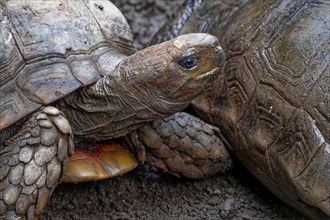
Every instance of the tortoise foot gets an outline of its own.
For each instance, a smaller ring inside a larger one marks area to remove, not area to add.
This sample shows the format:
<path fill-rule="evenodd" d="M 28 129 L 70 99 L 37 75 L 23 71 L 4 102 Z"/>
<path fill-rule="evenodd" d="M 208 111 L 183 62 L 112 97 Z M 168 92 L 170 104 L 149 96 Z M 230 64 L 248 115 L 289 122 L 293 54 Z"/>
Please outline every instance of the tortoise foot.
<path fill-rule="evenodd" d="M 142 127 L 137 130 L 139 140 L 148 150 L 146 156 L 146 162 L 155 167 L 175 175 L 190 178 L 203 178 L 214 174 L 218 172 L 224 172 L 228 170 L 232 167 L 232 162 L 230 156 L 220 138 L 220 130 L 217 128 L 204 122 L 198 118 L 183 112 L 181 112 L 164 119 L 157 120 L 149 124 Z"/>
<path fill-rule="evenodd" d="M 73 155 L 69 158 L 69 162 L 63 176 L 62 181 L 65 182 L 82 182 L 93 181 L 112 177 L 123 174 L 132 170 L 137 167 L 138 163 L 132 154 L 119 144 L 114 142 L 104 144 L 98 144 L 94 146 L 92 151 L 81 149 L 76 149 Z"/>
<path fill-rule="evenodd" d="M 61 174 L 69 155 L 74 149 L 71 130 L 68 121 L 60 111 L 53 107 L 47 107 L 42 110 L 33 114 L 29 120 L 24 123 L 14 136 L 6 141 L 2 149 L 0 160 L 0 219 L 37 219 L 43 211 L 47 203 L 59 181 Z"/>

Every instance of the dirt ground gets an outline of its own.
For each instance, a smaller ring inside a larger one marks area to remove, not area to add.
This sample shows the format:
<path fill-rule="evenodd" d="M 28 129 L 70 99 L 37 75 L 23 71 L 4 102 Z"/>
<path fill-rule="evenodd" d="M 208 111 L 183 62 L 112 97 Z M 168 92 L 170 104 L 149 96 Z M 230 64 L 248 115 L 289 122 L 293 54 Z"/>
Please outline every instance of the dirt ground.
<path fill-rule="evenodd" d="M 202 180 L 178 179 L 153 169 L 145 165 L 132 172 L 120 177 L 101 181 L 79 184 L 60 184 L 54 193 L 41 219 L 79 219 L 83 220 L 104 219 L 222 219 L 304 219 L 300 214 L 280 201 L 274 196 L 241 166 L 238 161 L 234 161 L 235 166 L 233 170 L 227 173 L 218 175 Z M 138 48 L 144 47 L 150 40 L 160 27 L 178 8 L 184 0 L 117 0 L 113 2 L 122 10 L 132 27 Z"/>

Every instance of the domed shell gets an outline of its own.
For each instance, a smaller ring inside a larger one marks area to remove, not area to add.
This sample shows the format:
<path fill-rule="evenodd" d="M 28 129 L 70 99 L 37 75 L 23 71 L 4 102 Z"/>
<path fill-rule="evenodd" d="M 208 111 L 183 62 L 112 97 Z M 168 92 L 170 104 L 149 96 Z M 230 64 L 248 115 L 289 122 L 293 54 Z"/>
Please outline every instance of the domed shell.
<path fill-rule="evenodd" d="M 193 26 L 197 30 L 202 30 L 219 37 L 221 44 L 226 52 L 227 60 L 219 77 L 209 92 L 195 100 L 194 105 L 202 117 L 222 128 L 233 146 L 235 152 L 239 158 L 253 174 L 280 198 L 311 216 L 318 217 L 330 216 L 330 81 L 330 55 L 329 51 L 330 39 L 330 6 L 328 1 L 260 1 L 249 1 L 240 7 L 231 7 L 225 12 L 223 6 L 216 8 L 209 12 L 213 16 L 211 20 L 209 15 L 202 12 L 190 20 L 183 29 L 191 31 Z M 199 21 L 200 26 L 196 27 L 194 18 Z M 214 11 L 219 12 L 216 17 Z"/>
<path fill-rule="evenodd" d="M 131 30 L 122 14 L 113 4 L 108 1 L 10 1 L 0 4 L 0 115 L 0 131 L 43 105 L 47 105 L 67 95 L 80 87 L 93 83 L 111 71 L 124 56 L 134 52 Z"/>

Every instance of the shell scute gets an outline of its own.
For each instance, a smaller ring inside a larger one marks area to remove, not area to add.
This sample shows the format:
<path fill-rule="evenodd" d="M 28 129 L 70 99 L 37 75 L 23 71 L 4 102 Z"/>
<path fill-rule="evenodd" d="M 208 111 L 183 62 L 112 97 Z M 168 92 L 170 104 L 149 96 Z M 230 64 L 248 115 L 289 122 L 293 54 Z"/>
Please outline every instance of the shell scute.
<path fill-rule="evenodd" d="M 7 1 L 0 6 L 0 14 L 4 15 L 0 27 L 0 131 L 36 110 L 42 105 L 49 104 L 69 94 L 82 86 L 94 83 L 103 76 L 111 72 L 123 57 L 134 52 L 133 40 L 130 28 L 121 12 L 109 1 L 89 1 L 67 1 L 63 2 L 55 1 L 40 2 L 34 1 Z"/>

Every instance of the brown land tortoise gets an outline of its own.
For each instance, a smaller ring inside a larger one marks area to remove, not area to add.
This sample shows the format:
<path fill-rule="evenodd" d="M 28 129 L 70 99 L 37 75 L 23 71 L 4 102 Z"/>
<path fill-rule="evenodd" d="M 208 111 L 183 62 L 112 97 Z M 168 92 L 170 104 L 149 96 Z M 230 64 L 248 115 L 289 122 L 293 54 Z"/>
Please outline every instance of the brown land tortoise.
<path fill-rule="evenodd" d="M 278 0 L 200 1 L 192 0 L 188 2 L 175 19 L 160 31 L 155 42 L 183 34 L 195 32 L 205 32 L 217 36 L 226 53 L 226 61 L 218 78 L 207 92 L 193 101 L 193 106 L 199 116 L 208 122 L 219 127 L 232 147 L 233 152 L 246 167 L 279 198 L 311 218 L 320 219 L 330 219 L 330 61 L 330 2 L 325 0 L 311 1 Z"/>
<path fill-rule="evenodd" d="M 0 3 L 0 192 L 0 218 L 13 219 L 35 219 L 41 214 L 54 189 L 59 181 L 69 181 L 74 182 L 101 179 L 124 173 L 136 167 L 138 162 L 150 161 L 157 166 L 177 175 L 195 178 L 206 176 L 227 168 L 229 163 L 220 162 L 221 157 L 225 162 L 228 155 L 220 141 L 214 135 L 218 128 L 204 124 L 199 130 L 205 135 L 187 134 L 184 130 L 199 123 L 197 119 L 181 113 L 155 123 L 176 127 L 178 132 L 176 138 L 172 140 L 168 129 L 161 128 L 163 140 L 153 143 L 148 138 L 148 130 L 144 129 L 146 142 L 151 145 L 148 155 L 134 130 L 151 121 L 169 116 L 185 108 L 191 101 L 211 84 L 225 58 L 217 38 L 207 34 L 189 34 L 135 53 L 131 31 L 125 19 L 118 9 L 108 1 L 25 1 L 7 0 Z M 125 136 L 121 140 L 124 145 L 104 143 L 97 145 L 93 143 Z M 184 144 L 172 145 L 176 149 L 171 149 L 165 144 L 180 141 Z M 73 154 L 69 161 L 68 168 L 64 170 L 68 157 Z M 74 143 L 79 143 L 79 148 L 74 152 Z M 179 125 L 179 121 L 191 122 Z"/>

